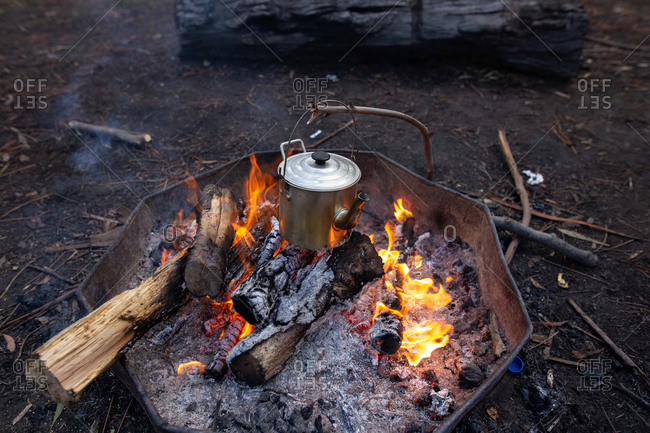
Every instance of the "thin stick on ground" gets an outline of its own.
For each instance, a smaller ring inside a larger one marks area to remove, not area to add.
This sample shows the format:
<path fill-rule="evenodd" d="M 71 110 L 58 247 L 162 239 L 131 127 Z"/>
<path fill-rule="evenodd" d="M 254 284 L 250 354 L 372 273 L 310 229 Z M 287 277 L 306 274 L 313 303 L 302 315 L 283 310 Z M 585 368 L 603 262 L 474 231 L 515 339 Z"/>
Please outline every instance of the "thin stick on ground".
<path fill-rule="evenodd" d="M 132 132 L 121 129 L 106 126 L 96 125 L 86 123 L 72 120 L 68 122 L 68 127 L 73 130 L 84 133 L 88 133 L 100 136 L 104 136 L 131 144 L 137 147 L 141 147 L 146 143 L 150 143 L 152 139 L 150 134 Z"/>
<path fill-rule="evenodd" d="M 13 208 L 1 215 L 0 214 L 0 219 L 4 218 L 5 217 L 19 209 L 27 205 L 32 203 L 46 198 L 52 195 L 53 194 L 43 194 L 43 195 L 27 201 Z"/>
<path fill-rule="evenodd" d="M 583 250 L 574 246 L 567 242 L 552 234 L 542 232 L 531 228 L 506 217 L 498 217 L 494 216 L 493 220 L 497 229 L 507 230 L 517 234 L 527 239 L 544 245 L 581 264 L 592 266 L 596 264 L 597 260 L 597 256 L 589 251 Z"/>
<path fill-rule="evenodd" d="M 125 418 L 132 403 L 133 399 L 134 398 L 131 398 L 123 415 L 122 418 L 118 427 L 117 433 L 119 433 L 124 422 Z"/>
<path fill-rule="evenodd" d="M 0 331 L 4 331 L 26 320 L 38 317 L 60 302 L 70 297 L 75 293 L 76 289 L 76 285 L 69 289 L 61 295 L 55 299 L 45 304 L 19 316 L 6 322 L 0 327 Z"/>
<path fill-rule="evenodd" d="M 510 173 L 515 183 L 515 188 L 520 198 L 523 210 L 522 225 L 526 227 L 530 226 L 531 212 L 528 193 L 524 185 L 523 179 L 520 174 L 513 156 L 508 142 L 506 136 L 505 130 L 499 128 L 498 132 L 500 144 L 508 165 Z M 510 243 L 505 253 L 506 264 L 509 264 L 513 258 L 519 242 L 519 238 L 514 238 Z"/>
<path fill-rule="evenodd" d="M 610 229 L 580 220 L 555 216 L 532 210 L 531 209 L 531 214 L 538 217 L 549 220 L 554 221 L 571 223 L 581 225 L 629 239 L 645 242 L 650 242 L 650 239 L 647 239 L 636 237 Z M 522 211 L 522 206 L 507 201 L 490 195 L 490 200 L 505 206 Z M 479 197 L 479 194 L 472 194 L 475 196 Z"/>
<path fill-rule="evenodd" d="M 614 343 L 611 339 L 588 315 L 570 298 L 568 301 L 573 308 L 592 328 L 604 341 L 610 348 L 624 363 L 628 367 L 636 369 L 644 378 L 649 385 L 650 381 L 643 371 L 638 366 L 627 354 Z"/>
<path fill-rule="evenodd" d="M 8 284 L 3 292 L 0 296 L 0 299 L 2 299 L 8 291 L 14 282 L 22 272 L 35 262 L 35 258 L 29 262 L 21 269 L 17 272 Z"/>

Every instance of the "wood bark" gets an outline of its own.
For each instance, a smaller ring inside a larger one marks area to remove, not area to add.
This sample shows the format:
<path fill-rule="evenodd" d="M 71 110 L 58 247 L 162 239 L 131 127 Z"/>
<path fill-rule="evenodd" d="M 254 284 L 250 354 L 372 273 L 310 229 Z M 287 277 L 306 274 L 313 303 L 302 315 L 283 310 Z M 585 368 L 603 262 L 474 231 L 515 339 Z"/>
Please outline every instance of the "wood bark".
<path fill-rule="evenodd" d="M 205 296 L 216 297 L 220 295 L 224 287 L 224 279 L 228 262 L 228 254 L 234 239 L 235 233 L 232 225 L 237 215 L 237 205 L 234 195 L 229 190 L 220 188 L 213 185 L 209 185 L 204 188 L 201 201 L 202 213 L 194 243 L 185 271 L 185 282 L 189 291 L 195 296 L 200 297 Z"/>
<path fill-rule="evenodd" d="M 364 284 L 383 275 L 383 265 L 368 237 L 354 231 L 347 243 L 326 253 L 302 270 L 300 276 L 288 284 L 277 299 L 274 307 L 265 323 L 239 342 L 229 353 L 227 359 L 231 371 L 241 380 L 254 387 L 263 384 L 279 372 L 293 353 L 312 323 L 328 311 L 331 305 L 339 297 L 334 295 L 334 289 L 337 285 L 348 284 L 354 288 L 340 292 L 351 296 L 359 291 Z M 363 269 L 348 266 L 360 257 L 364 257 Z"/>
<path fill-rule="evenodd" d="M 593 266 L 597 263 L 598 256 L 589 251 L 583 250 L 574 246 L 551 233 L 546 233 L 533 229 L 506 217 L 501 217 L 493 216 L 493 220 L 497 229 L 502 230 L 507 230 L 517 234 L 527 239 L 544 245 L 584 265 Z"/>
<path fill-rule="evenodd" d="M 261 59 L 301 62 L 315 61 L 320 63 L 346 61 L 398 59 L 428 59 L 435 61 L 447 58 L 463 61 L 503 65 L 556 77 L 571 77 L 577 72 L 588 22 L 587 15 L 579 0 L 464 0 L 421 0 L 397 3 L 392 0 L 369 1 L 301 0 L 292 1 L 270 0 L 247 2 L 236 0 L 177 0 L 175 4 L 176 27 L 182 56 Z"/>
<path fill-rule="evenodd" d="M 36 350 L 29 358 L 34 361 L 26 363 L 26 379 L 45 386 L 43 391 L 54 400 L 68 405 L 77 400 L 86 386 L 114 363 L 118 354 L 129 341 L 136 336 L 136 329 L 139 334 L 144 332 L 159 318 L 168 314 L 185 300 L 187 293 L 181 288 L 185 263 L 189 252 L 185 249 L 159 267 L 153 275 L 135 288 L 124 292 L 114 297 L 86 316 L 62 331 Z"/>

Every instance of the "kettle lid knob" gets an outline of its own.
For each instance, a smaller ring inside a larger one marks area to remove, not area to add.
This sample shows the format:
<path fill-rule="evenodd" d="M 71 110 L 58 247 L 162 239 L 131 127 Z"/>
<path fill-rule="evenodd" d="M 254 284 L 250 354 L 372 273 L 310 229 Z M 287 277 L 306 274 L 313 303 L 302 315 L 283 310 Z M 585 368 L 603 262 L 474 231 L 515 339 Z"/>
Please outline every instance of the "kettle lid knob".
<path fill-rule="evenodd" d="M 330 157 L 329 153 L 322 151 L 316 151 L 311 154 L 311 158 L 314 160 L 317 165 L 325 165 L 326 163 L 330 158 Z"/>

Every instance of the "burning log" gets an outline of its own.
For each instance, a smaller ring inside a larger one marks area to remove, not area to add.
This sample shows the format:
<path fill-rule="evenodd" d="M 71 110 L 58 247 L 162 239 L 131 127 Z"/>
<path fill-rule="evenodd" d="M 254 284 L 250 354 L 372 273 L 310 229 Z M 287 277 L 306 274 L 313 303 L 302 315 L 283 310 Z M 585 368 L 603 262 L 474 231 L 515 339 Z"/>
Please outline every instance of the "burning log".
<path fill-rule="evenodd" d="M 371 346 L 380 352 L 386 354 L 391 355 L 397 352 L 400 348 L 403 336 L 402 313 L 401 287 L 398 285 L 394 286 L 389 280 L 384 280 L 380 286 L 380 292 L 379 301 L 376 306 L 374 321 L 373 325 L 370 331 L 370 338 Z M 396 284 L 400 284 L 405 275 L 400 275 Z M 397 270 L 402 269 L 402 267 L 398 267 Z"/>
<path fill-rule="evenodd" d="M 261 265 L 257 266 L 253 272 L 231 295 L 234 309 L 245 318 L 247 322 L 257 326 L 269 318 L 279 296 L 296 277 L 298 273 L 313 260 L 315 253 L 309 250 L 305 250 L 294 246 L 289 246 L 276 256 L 266 262 L 262 262 L 262 254 L 260 254 Z"/>
<path fill-rule="evenodd" d="M 228 365 L 237 378 L 244 381 L 252 387 L 265 383 L 281 370 L 313 322 L 323 315 L 337 298 L 333 296 L 335 287 L 339 286 L 339 293 L 352 295 L 358 292 L 365 283 L 383 275 L 383 265 L 368 237 L 354 231 L 347 243 L 323 255 L 314 263 L 304 268 L 295 281 L 289 281 L 281 295 L 277 298 L 276 305 L 264 325 L 257 328 L 234 347 L 227 356 Z M 360 257 L 365 258 L 360 267 L 351 266 Z M 348 285 L 348 290 L 342 290 L 343 281 Z M 268 266 L 276 259 L 267 262 Z"/>
<path fill-rule="evenodd" d="M 118 354 L 127 343 L 136 336 L 136 329 L 139 334 L 145 332 L 156 319 L 167 314 L 182 303 L 187 293 L 181 289 L 184 268 L 189 251 L 185 249 L 159 267 L 154 274 L 137 287 L 119 294 L 80 320 L 68 327 L 36 350 L 29 358 L 37 362 L 26 362 L 26 378 L 40 384 L 45 384 L 44 392 L 56 401 L 69 405 L 78 399 L 85 387 L 114 363 Z"/>
<path fill-rule="evenodd" d="M 226 357 L 232 348 L 236 345 L 243 330 L 246 325 L 246 322 L 242 316 L 235 314 L 223 335 L 220 341 L 213 360 L 206 369 L 206 372 L 218 379 L 224 375 L 227 367 Z"/>
<path fill-rule="evenodd" d="M 221 292 L 224 286 L 224 276 L 228 262 L 228 252 L 233 242 L 235 234 L 232 224 L 236 217 L 237 209 L 235 197 L 229 190 L 220 188 L 213 185 L 209 185 L 204 188 L 201 201 L 202 214 L 194 244 L 185 271 L 185 282 L 189 291 L 195 296 L 200 297 L 204 296 L 217 297 Z"/>
<path fill-rule="evenodd" d="M 225 279 L 227 287 L 226 294 L 228 294 L 240 283 L 242 278 L 246 277 L 246 272 L 253 269 L 259 261 L 259 259 L 263 250 L 270 250 L 274 245 L 276 252 L 282 241 L 279 231 L 279 224 L 275 216 L 277 213 L 273 205 L 267 205 L 257 210 L 254 220 L 248 235 L 244 236 L 231 248 Z M 262 248 L 258 247 L 257 239 L 265 239 Z"/>

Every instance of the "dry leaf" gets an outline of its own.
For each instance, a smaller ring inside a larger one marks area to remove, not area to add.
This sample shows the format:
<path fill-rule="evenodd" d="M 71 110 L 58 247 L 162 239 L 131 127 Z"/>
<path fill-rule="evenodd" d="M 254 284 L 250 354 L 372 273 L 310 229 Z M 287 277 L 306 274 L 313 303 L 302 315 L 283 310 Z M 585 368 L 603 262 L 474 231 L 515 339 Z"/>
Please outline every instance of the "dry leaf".
<path fill-rule="evenodd" d="M 554 387 L 554 375 L 553 370 L 548 370 L 546 377 L 546 380 L 549 387 L 552 388 Z"/>
<path fill-rule="evenodd" d="M 580 349 L 571 351 L 572 358 L 579 359 L 584 359 L 600 353 L 604 350 L 601 348 L 596 348 L 591 342 L 584 347 Z"/>
<path fill-rule="evenodd" d="M 557 277 L 557 282 L 559 287 L 564 289 L 568 289 L 569 288 L 569 284 L 567 282 L 563 277 L 563 273 L 559 273 Z"/>
<path fill-rule="evenodd" d="M 532 277 L 529 278 L 534 287 L 535 287 L 542 290 L 547 290 L 544 286 Z"/>
<path fill-rule="evenodd" d="M 498 419 L 498 411 L 493 407 L 489 407 L 486 411 L 489 417 L 494 420 Z"/>
<path fill-rule="evenodd" d="M 5 340 L 7 345 L 7 350 L 8 348 L 9 352 L 14 352 L 16 348 L 15 340 L 10 336 L 6 334 L 2 334 Z"/>

